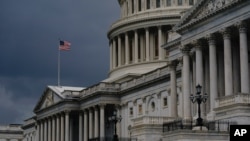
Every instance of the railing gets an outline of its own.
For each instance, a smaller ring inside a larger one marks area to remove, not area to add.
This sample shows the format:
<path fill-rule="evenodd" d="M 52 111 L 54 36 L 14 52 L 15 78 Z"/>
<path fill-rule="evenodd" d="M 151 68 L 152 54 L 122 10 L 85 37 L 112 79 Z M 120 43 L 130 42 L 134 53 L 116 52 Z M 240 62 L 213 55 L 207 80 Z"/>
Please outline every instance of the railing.
<path fill-rule="evenodd" d="M 96 138 L 88 139 L 88 141 L 113 141 L 113 138 L 111 137 L 106 137 L 104 138 Z M 117 140 L 119 141 L 137 141 L 137 138 L 126 138 L 122 137 Z"/>
<path fill-rule="evenodd" d="M 121 90 L 123 90 L 136 86 L 134 85 L 138 85 L 152 80 L 159 77 L 169 74 L 168 67 L 162 67 L 164 68 L 160 68 L 156 71 L 147 73 L 140 77 L 129 81 L 121 84 L 120 87 L 121 85 Z"/>
<path fill-rule="evenodd" d="M 153 125 L 157 124 L 162 125 L 162 124 L 167 122 L 174 121 L 174 118 L 168 117 L 163 117 L 147 116 L 144 116 L 140 117 L 132 119 L 133 123 L 134 126 L 138 125 L 149 124 L 155 124 Z"/>
<path fill-rule="evenodd" d="M 103 91 L 112 92 L 118 92 L 120 88 L 120 84 L 112 83 L 106 83 L 102 82 L 98 84 L 90 87 L 86 89 L 83 90 L 80 94 L 81 97 L 84 97 L 94 93 Z"/>
<path fill-rule="evenodd" d="M 163 132 L 168 132 L 178 130 L 192 130 L 194 126 L 195 127 L 194 123 L 196 122 L 192 121 L 184 121 L 181 120 L 177 121 L 166 123 L 163 124 Z M 203 123 L 203 126 L 207 128 L 208 131 L 226 132 L 229 132 L 230 128 L 230 125 L 234 125 L 238 123 L 230 121 L 229 121 L 208 121 Z"/>
<path fill-rule="evenodd" d="M 225 106 L 232 105 L 238 103 L 246 104 L 250 104 L 250 95 L 248 94 L 244 94 L 240 93 L 236 95 L 225 96 L 217 99 L 216 100 L 216 105 L 215 103 L 216 108 Z"/>

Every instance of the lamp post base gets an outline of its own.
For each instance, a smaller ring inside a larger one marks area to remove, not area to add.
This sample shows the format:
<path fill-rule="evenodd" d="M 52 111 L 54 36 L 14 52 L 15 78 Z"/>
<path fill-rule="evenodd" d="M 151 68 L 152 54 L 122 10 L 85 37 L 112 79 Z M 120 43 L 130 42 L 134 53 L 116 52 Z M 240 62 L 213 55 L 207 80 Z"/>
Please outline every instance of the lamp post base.
<path fill-rule="evenodd" d="M 199 117 L 199 118 L 196 119 L 197 123 L 196 121 L 196 126 L 203 126 L 203 119 Z"/>
<path fill-rule="evenodd" d="M 114 135 L 113 137 L 113 141 L 119 141 L 118 136 L 119 135 Z"/>

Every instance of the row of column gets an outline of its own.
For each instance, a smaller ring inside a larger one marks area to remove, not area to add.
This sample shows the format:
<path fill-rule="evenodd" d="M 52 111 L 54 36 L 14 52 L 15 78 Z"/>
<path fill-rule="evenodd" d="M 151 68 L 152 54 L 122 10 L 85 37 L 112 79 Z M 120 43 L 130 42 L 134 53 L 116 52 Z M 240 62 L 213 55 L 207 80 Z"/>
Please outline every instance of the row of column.
<path fill-rule="evenodd" d="M 37 124 L 37 141 L 69 141 L 69 134 L 70 134 L 69 130 L 70 126 L 69 117 L 69 111 L 65 111 L 64 113 L 61 113 L 38 121 Z"/>
<path fill-rule="evenodd" d="M 126 2 L 122 3 L 121 8 L 121 16 L 124 17 L 128 15 L 135 14 L 141 11 L 144 11 L 150 9 L 165 7 L 176 6 L 185 6 L 192 5 L 197 1 L 195 0 L 187 0 L 189 1 L 180 0 L 176 1 L 172 0 L 127 0 Z"/>
<path fill-rule="evenodd" d="M 240 22 L 242 23 L 238 24 L 239 31 L 240 65 L 240 79 L 241 87 L 240 92 L 249 94 L 249 79 L 248 56 L 247 33 L 245 22 Z M 216 46 L 216 41 L 213 34 L 211 34 L 208 39 L 209 51 L 209 71 L 210 89 L 209 87 L 210 95 L 210 112 L 214 112 L 213 111 L 215 103 L 215 100 L 218 96 L 218 77 L 216 49 L 217 45 Z M 224 78 L 225 92 L 225 96 L 233 95 L 233 70 L 232 55 L 231 36 L 232 32 L 229 32 L 229 28 L 225 28 L 221 33 L 223 34 L 224 54 Z M 184 107 L 190 107 L 191 101 L 190 103 L 189 97 L 191 92 L 191 88 L 190 83 L 191 82 L 190 75 L 190 59 L 189 54 L 190 50 L 193 45 L 188 45 L 182 48 L 183 58 L 183 66 L 182 73 L 183 85 Z M 195 49 L 196 59 L 196 84 L 204 85 L 203 82 L 203 65 L 202 61 L 203 56 L 201 48 L 202 46 L 198 45 Z M 191 119 L 191 108 L 185 108 L 184 113 L 184 119 Z"/>
<path fill-rule="evenodd" d="M 99 138 L 104 138 L 105 136 L 105 116 L 104 111 L 105 105 L 100 105 L 97 107 L 92 107 L 84 110 L 82 114 L 81 112 L 79 115 L 79 141 L 88 141 L 88 139 Z M 100 117 L 99 115 L 100 113 Z"/>
<path fill-rule="evenodd" d="M 111 70 L 117 67 L 119 67 L 123 65 L 127 65 L 131 63 L 136 63 L 146 61 L 151 61 L 155 59 L 157 57 L 158 60 L 162 60 L 165 59 L 166 52 L 161 48 L 161 46 L 165 41 L 166 43 L 166 33 L 163 33 L 162 28 L 161 26 L 158 26 L 157 31 L 157 36 L 153 36 L 155 35 L 155 30 L 154 33 L 150 33 L 149 28 L 145 28 L 145 30 L 144 34 L 139 34 L 138 31 L 140 30 L 134 30 L 133 32 L 133 36 L 130 37 L 128 32 L 118 35 L 118 36 L 111 39 L 110 46 L 110 68 Z M 124 37 L 124 40 L 122 40 L 122 37 Z"/>

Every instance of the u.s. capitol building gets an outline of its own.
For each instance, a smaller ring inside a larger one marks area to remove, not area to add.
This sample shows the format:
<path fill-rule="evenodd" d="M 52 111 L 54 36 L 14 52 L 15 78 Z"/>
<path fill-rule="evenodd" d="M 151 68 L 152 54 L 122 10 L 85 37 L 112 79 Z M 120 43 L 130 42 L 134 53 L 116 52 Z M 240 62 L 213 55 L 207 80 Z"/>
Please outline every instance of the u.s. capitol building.
<path fill-rule="evenodd" d="M 35 116 L 26 120 L 22 127 L 24 131 L 24 141 L 68 141 L 111 140 L 115 132 L 120 140 L 155 141 L 196 141 L 200 140 L 207 141 L 229 141 L 229 128 L 231 124 L 250 124 L 250 115 L 249 50 L 250 4 L 250 0 L 118 0 L 121 10 L 121 18 L 112 24 L 108 32 L 110 55 L 110 69 L 108 78 L 97 84 L 87 88 L 81 87 L 49 86 L 45 89 L 34 109 Z M 191 93 L 194 99 L 199 98 L 196 88 L 198 84 L 202 86 L 200 93 L 203 102 L 198 106 L 197 101 L 193 104 L 190 99 Z M 196 119 L 200 116 L 203 120 L 198 128 Z M 116 125 L 113 116 L 115 110 L 118 118 Z"/>

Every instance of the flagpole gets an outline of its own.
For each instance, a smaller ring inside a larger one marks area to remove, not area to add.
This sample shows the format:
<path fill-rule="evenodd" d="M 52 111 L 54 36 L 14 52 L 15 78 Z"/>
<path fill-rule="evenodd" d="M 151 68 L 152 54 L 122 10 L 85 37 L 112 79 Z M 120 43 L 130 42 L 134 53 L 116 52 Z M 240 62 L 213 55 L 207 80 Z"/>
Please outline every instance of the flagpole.
<path fill-rule="evenodd" d="M 58 53 L 58 86 L 60 86 L 60 46 L 59 44 Z"/>

